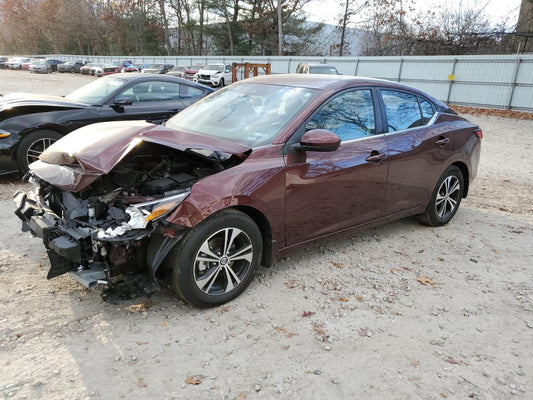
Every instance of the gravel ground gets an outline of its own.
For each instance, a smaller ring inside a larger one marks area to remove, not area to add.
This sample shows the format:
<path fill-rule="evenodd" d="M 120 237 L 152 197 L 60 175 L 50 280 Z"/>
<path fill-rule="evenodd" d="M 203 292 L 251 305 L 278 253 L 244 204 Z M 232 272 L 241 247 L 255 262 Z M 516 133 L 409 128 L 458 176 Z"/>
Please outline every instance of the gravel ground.
<path fill-rule="evenodd" d="M 5 232 L 0 241 L 0 291 L 6 296 L 0 304 L 0 397 L 20 399 L 326 399 L 529 399 L 533 398 L 533 203 L 533 158 L 532 143 L 533 122 L 472 115 L 468 116 L 485 130 L 479 176 L 452 223 L 442 228 L 427 228 L 410 218 L 295 253 L 268 269 L 261 268 L 248 290 L 236 300 L 217 309 L 199 310 L 185 305 L 167 291 L 116 307 L 100 301 L 99 290 L 87 291 L 66 275 L 47 282 L 45 276 L 49 265 L 41 241 L 21 232 L 10 197 L 14 190 L 24 186 L 14 177 L 0 178 L 0 214 Z M 65 74 L 35 76 L 25 72 L 0 70 L 0 93 L 23 91 L 63 95 L 94 78 Z"/>

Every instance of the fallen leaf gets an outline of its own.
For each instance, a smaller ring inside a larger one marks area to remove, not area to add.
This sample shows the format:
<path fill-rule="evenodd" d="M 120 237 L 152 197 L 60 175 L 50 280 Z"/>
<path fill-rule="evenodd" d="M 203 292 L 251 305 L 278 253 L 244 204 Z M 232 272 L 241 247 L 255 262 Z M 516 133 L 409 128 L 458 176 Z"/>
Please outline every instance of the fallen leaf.
<path fill-rule="evenodd" d="M 150 342 L 143 342 L 137 341 L 136 344 L 139 345 L 146 345 Z"/>
<path fill-rule="evenodd" d="M 349 302 L 349 299 L 348 298 L 343 296 L 339 296 L 338 300 L 342 302 Z"/>
<path fill-rule="evenodd" d="M 127 310 L 131 312 L 142 312 L 147 310 L 152 307 L 152 303 L 151 302 L 147 300 L 139 304 L 133 305 L 129 305 L 131 306 L 127 307 Z"/>
<path fill-rule="evenodd" d="M 444 398 L 447 398 L 448 397 L 447 394 L 442 392 L 441 394 L 440 392 L 440 396 Z"/>
<path fill-rule="evenodd" d="M 418 249 L 418 253 L 423 253 L 424 251 L 424 249 L 420 249 L 419 251 Z"/>
<path fill-rule="evenodd" d="M 366 337 L 368 333 L 368 329 L 370 329 L 367 327 L 363 327 L 365 328 L 361 328 L 357 330 L 358 335 L 361 337 Z"/>
<path fill-rule="evenodd" d="M 204 375 L 190 375 L 192 376 L 187 376 L 185 383 L 193 385 L 197 385 L 201 384 L 205 377 Z"/>
<path fill-rule="evenodd" d="M 417 277 L 417 281 L 421 283 L 426 286 L 433 285 L 435 285 L 435 283 L 428 277 L 424 275 L 418 278 Z"/>
<path fill-rule="evenodd" d="M 290 280 L 284 283 L 285 284 L 287 288 L 292 289 L 298 287 L 298 283 L 293 279 L 290 279 Z"/>
<path fill-rule="evenodd" d="M 337 268 L 342 269 L 344 268 L 344 264 L 342 263 L 335 262 L 331 262 L 331 264 Z"/>
<path fill-rule="evenodd" d="M 286 328 L 278 326 L 274 326 L 274 329 L 279 333 L 285 333 L 286 335 L 287 331 Z"/>
<path fill-rule="evenodd" d="M 410 362 L 412 366 L 417 366 L 421 363 L 420 362 L 419 360 L 411 359 Z"/>
<path fill-rule="evenodd" d="M 445 360 L 448 363 L 456 365 L 469 365 L 469 363 L 462 360 L 457 360 L 451 356 L 447 356 Z"/>
<path fill-rule="evenodd" d="M 237 397 L 236 400 L 245 400 L 247 398 L 247 394 L 243 392 L 244 393 L 240 393 Z"/>
<path fill-rule="evenodd" d="M 356 299 L 360 302 L 363 302 L 364 300 L 364 298 L 360 295 L 354 295 L 355 299 Z"/>
<path fill-rule="evenodd" d="M 139 388 L 146 387 L 147 387 L 147 385 L 142 377 L 138 377 L 138 380 L 137 385 Z"/>
<path fill-rule="evenodd" d="M 315 312 L 309 311 L 305 311 L 302 313 L 302 317 L 309 317 L 315 314 Z"/>

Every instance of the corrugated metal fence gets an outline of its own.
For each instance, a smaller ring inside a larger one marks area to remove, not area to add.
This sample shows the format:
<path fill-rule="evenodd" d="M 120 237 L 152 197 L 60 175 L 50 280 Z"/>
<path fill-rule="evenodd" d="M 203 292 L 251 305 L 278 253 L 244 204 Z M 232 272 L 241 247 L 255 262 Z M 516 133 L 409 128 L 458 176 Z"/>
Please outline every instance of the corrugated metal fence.
<path fill-rule="evenodd" d="M 62 55 L 55 54 L 49 56 L 65 60 L 89 60 L 95 62 L 107 62 L 128 59 L 135 63 L 170 63 L 176 65 L 188 65 L 223 62 L 228 63 L 236 62 L 271 63 L 273 73 L 293 73 L 299 62 L 323 62 L 335 65 L 340 72 L 346 75 L 355 75 L 379 78 L 401 82 L 418 88 L 447 103 L 485 107 L 505 108 L 518 110 L 533 111 L 533 54 L 527 55 L 440 56 L 382 57 L 228 57 L 219 56 L 199 57 L 184 56 L 164 57 L 94 56 Z"/>

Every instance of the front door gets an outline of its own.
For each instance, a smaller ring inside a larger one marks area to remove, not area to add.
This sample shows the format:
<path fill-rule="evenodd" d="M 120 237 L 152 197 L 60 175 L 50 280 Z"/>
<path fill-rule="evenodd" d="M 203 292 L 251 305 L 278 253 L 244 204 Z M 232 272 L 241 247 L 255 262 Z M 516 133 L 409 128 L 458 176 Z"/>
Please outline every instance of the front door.
<path fill-rule="evenodd" d="M 361 89 L 344 92 L 329 100 L 308 120 L 301 133 L 311 129 L 327 129 L 337 134 L 341 139 L 341 146 L 334 152 L 297 152 L 285 155 L 286 169 L 286 245 L 288 246 L 309 240 L 371 221 L 380 218 L 388 167 L 387 152 L 387 145 L 383 134 L 376 134 L 376 119 L 371 89 Z"/>

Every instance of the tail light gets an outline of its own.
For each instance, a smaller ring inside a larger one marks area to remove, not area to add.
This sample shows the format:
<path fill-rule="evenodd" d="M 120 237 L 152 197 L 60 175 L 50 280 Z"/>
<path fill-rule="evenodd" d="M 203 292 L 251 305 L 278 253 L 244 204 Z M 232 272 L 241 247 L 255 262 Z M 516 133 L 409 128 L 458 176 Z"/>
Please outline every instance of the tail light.
<path fill-rule="evenodd" d="M 474 132 L 479 139 L 482 139 L 483 137 L 483 133 L 482 129 L 478 128 L 474 130 Z"/>

